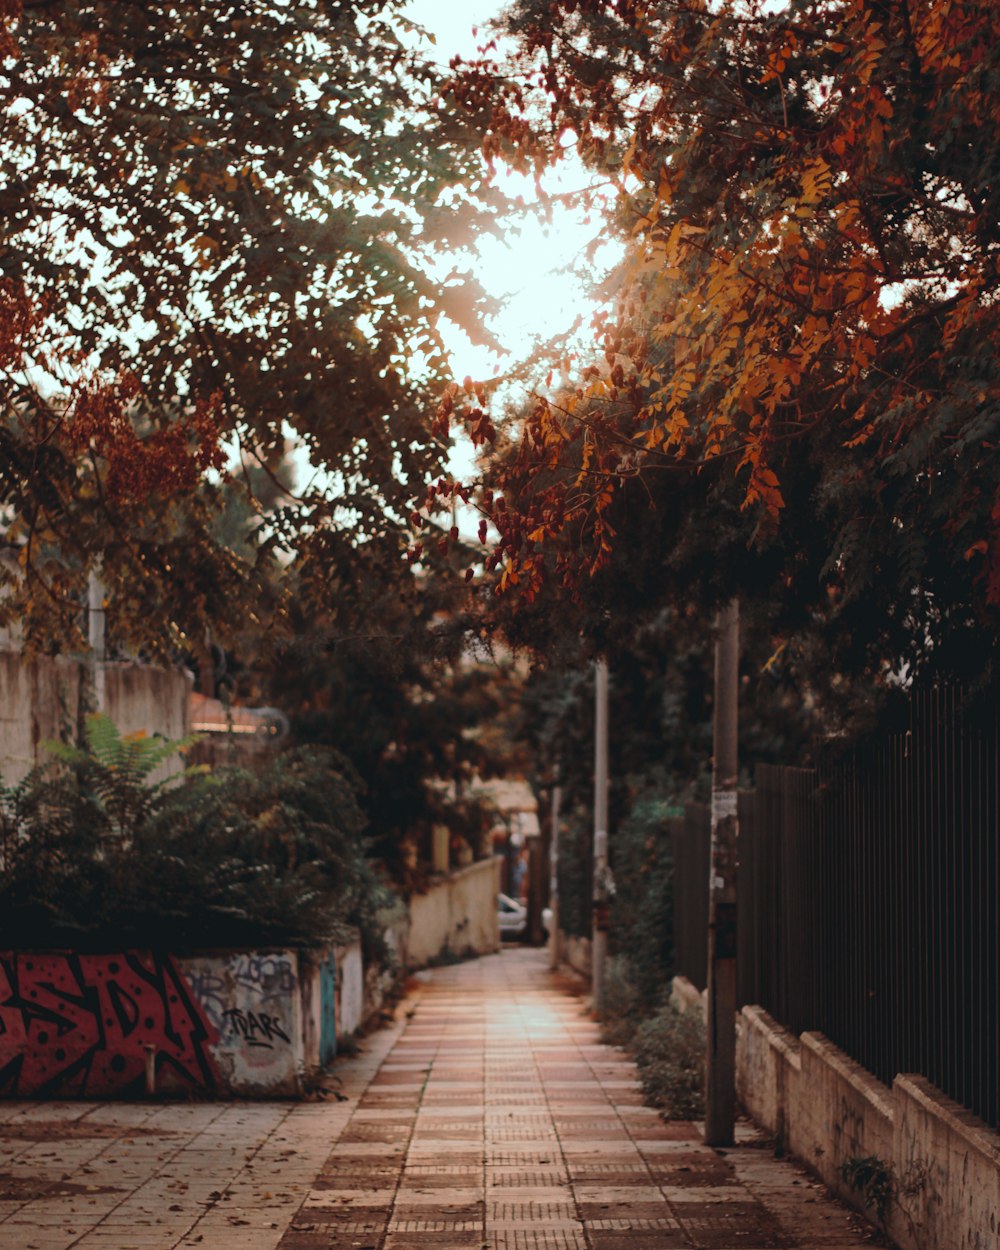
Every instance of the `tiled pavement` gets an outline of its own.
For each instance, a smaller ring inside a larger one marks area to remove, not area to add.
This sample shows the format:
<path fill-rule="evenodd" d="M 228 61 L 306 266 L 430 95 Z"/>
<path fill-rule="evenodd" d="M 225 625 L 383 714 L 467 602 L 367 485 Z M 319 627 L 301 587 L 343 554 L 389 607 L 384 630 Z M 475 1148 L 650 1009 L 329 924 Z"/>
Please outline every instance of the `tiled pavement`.
<path fill-rule="evenodd" d="M 858 1222 L 791 1164 L 776 1160 L 748 1129 L 735 1149 L 719 1153 L 702 1145 L 696 1125 L 664 1123 L 642 1104 L 632 1066 L 621 1052 L 602 1046 L 578 999 L 552 981 L 542 952 L 516 950 L 432 973 L 392 1027 L 366 1040 L 362 1055 L 336 1065 L 346 1101 L 303 1104 L 0 1104 L 0 1250 L 421 1250 L 672 1250 L 676 1247 L 759 1250 L 786 1247 L 858 1250 L 872 1243 Z"/>

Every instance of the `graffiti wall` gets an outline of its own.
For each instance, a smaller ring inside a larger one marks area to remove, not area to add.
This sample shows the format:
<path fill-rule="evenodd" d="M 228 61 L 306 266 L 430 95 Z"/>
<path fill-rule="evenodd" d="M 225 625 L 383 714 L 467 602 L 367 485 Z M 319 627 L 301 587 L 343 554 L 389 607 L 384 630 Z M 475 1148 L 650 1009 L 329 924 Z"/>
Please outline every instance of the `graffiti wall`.
<path fill-rule="evenodd" d="M 165 955 L 136 951 L 108 954 L 0 952 L 0 1097 L 143 1097 L 147 1091 L 147 1063 L 151 1063 L 156 1094 L 202 1094 L 293 1095 L 299 1092 L 302 1067 L 302 1022 L 297 957 L 294 952 L 244 952 L 180 959 Z"/>
<path fill-rule="evenodd" d="M 228 955 L 195 957 L 177 960 L 213 1037 L 212 1054 L 219 1075 L 226 1088 L 238 1093 L 297 1094 L 302 1066 L 302 1023 L 297 954 L 288 951 L 271 953 L 239 952 Z"/>
<path fill-rule="evenodd" d="M 0 1094 L 5 1096 L 86 1097 L 144 1094 L 146 1087 L 147 1046 L 154 1048 L 156 1081 L 161 1089 L 179 1092 L 212 1091 L 219 1083 L 212 1051 L 217 1036 L 191 992 L 187 981 L 171 957 L 130 952 L 112 955 L 0 953 Z"/>

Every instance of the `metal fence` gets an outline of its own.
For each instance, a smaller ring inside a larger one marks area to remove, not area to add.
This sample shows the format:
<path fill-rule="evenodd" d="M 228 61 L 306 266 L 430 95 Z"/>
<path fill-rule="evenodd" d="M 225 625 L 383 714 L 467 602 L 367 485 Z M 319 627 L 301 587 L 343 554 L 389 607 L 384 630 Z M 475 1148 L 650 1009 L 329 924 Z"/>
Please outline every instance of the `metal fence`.
<path fill-rule="evenodd" d="M 793 1030 L 818 1029 L 887 1084 L 899 1072 L 918 1072 L 995 1127 L 1000 1127 L 1000 787 L 1000 754 L 996 714 L 968 722 L 953 691 L 936 690 L 912 696 L 909 728 L 837 764 L 812 770 L 759 766 L 754 791 L 740 797 L 738 994 L 741 1003 L 756 1002 Z M 709 812 L 692 806 L 684 820 L 671 823 L 675 862 L 675 967 L 702 988 L 705 982 Z"/>

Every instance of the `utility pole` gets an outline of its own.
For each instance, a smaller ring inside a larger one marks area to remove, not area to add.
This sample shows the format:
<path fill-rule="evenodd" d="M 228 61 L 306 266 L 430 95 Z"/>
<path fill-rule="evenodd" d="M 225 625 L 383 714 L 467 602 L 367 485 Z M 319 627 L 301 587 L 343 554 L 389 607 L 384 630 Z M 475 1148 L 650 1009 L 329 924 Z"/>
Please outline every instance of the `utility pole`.
<path fill-rule="evenodd" d="M 592 1001 L 594 1009 L 599 1012 L 603 1007 L 604 983 L 609 921 L 608 882 L 608 668 L 606 660 L 600 658 L 595 665 L 595 776 L 592 910 Z"/>
<path fill-rule="evenodd" d="M 551 811 L 550 861 L 549 905 L 550 917 L 549 954 L 550 969 L 555 969 L 559 967 L 561 957 L 560 944 L 558 867 L 559 855 L 559 825 L 561 801 L 561 787 L 557 783 L 552 788 Z"/>
<path fill-rule="evenodd" d="M 738 825 L 738 692 L 739 616 L 738 601 L 734 598 L 718 615 L 715 654 L 715 680 L 708 933 L 707 1058 L 705 1143 L 716 1147 L 734 1144 L 736 977 L 736 864 Z"/>
<path fill-rule="evenodd" d="M 93 683 L 93 692 L 96 712 L 104 712 L 106 705 L 106 674 L 105 670 L 106 648 L 106 629 L 105 590 L 98 573 L 92 570 L 88 576 L 88 637 Z"/>

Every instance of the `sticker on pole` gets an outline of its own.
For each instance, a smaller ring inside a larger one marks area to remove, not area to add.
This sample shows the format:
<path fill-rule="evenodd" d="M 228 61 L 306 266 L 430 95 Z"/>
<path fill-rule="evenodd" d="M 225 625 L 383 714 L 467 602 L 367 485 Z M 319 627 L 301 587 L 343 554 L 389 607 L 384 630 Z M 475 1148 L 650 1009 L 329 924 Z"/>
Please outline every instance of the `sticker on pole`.
<path fill-rule="evenodd" d="M 711 813 L 711 820 L 713 827 L 723 820 L 736 817 L 738 808 L 738 792 L 734 790 L 721 790 L 712 792 Z"/>

